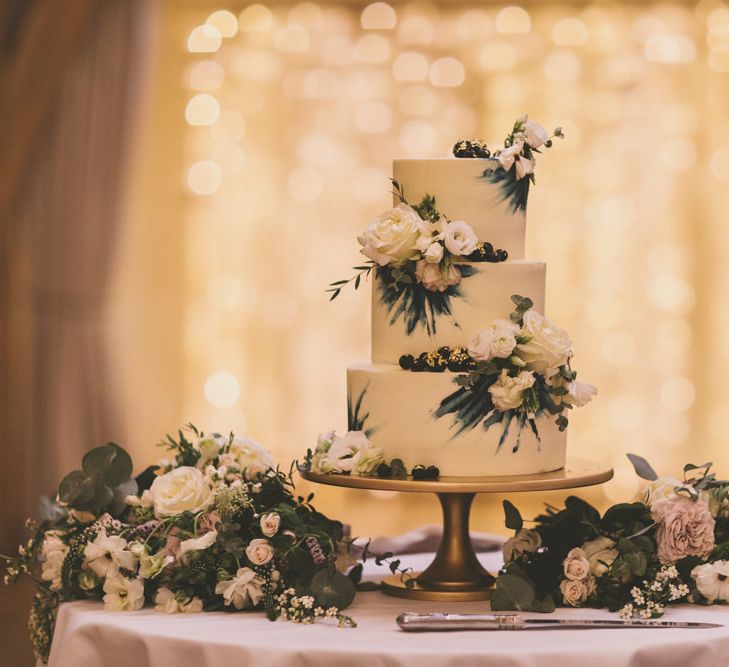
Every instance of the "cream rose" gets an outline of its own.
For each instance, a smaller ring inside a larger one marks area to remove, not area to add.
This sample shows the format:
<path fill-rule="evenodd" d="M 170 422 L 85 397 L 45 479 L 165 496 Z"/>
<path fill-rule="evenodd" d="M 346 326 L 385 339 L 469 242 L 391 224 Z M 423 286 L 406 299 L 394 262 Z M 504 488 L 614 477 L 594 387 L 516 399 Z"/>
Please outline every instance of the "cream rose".
<path fill-rule="evenodd" d="M 529 310 L 524 315 L 523 320 L 522 335 L 529 337 L 528 342 L 518 345 L 517 349 L 519 356 L 526 362 L 528 369 L 547 375 L 551 375 L 551 371 L 566 363 L 572 354 L 572 342 L 565 330 L 552 323 L 549 319 L 533 310 Z"/>
<path fill-rule="evenodd" d="M 438 264 L 442 260 L 444 253 L 443 246 L 440 242 L 436 242 L 430 244 L 427 248 L 423 256 L 426 262 L 430 264 Z"/>
<path fill-rule="evenodd" d="M 590 564 L 587 559 L 586 553 L 580 548 L 573 548 L 568 553 L 563 562 L 563 568 L 566 579 L 576 581 L 581 581 L 587 578 L 590 574 Z"/>
<path fill-rule="evenodd" d="M 382 214 L 371 223 L 358 240 L 362 247 L 361 252 L 382 267 L 391 263 L 401 264 L 417 255 L 416 243 L 424 227 L 424 223 L 416 211 L 404 202 L 393 209 Z"/>
<path fill-rule="evenodd" d="M 477 237 L 472 227 L 465 222 L 460 220 L 455 220 L 447 224 L 444 234 L 444 242 L 447 249 L 452 255 L 459 256 L 467 256 L 474 252 L 478 243 Z"/>
<path fill-rule="evenodd" d="M 698 590 L 707 600 L 709 603 L 713 603 L 717 600 L 729 602 L 729 561 L 723 560 L 719 560 L 712 563 L 708 563 L 694 567 L 690 573 L 695 582 Z"/>
<path fill-rule="evenodd" d="M 511 562 L 520 556 L 524 553 L 533 553 L 537 551 L 542 543 L 540 534 L 534 530 L 523 528 L 505 542 L 503 548 L 503 555 L 505 563 Z"/>
<path fill-rule="evenodd" d="M 416 278 L 422 283 L 424 287 L 430 291 L 437 291 L 444 292 L 451 286 L 456 285 L 460 282 L 461 278 L 460 270 L 455 266 L 451 265 L 446 268 L 446 277 L 444 277 L 442 269 L 440 265 L 427 263 L 427 260 L 421 260 L 416 263 Z"/>
<path fill-rule="evenodd" d="M 264 535 L 268 537 L 274 536 L 279 530 L 281 520 L 279 514 L 274 512 L 272 513 L 266 513 L 261 516 L 260 523 L 261 530 Z"/>
<path fill-rule="evenodd" d="M 537 148 L 543 145 L 547 141 L 549 140 L 549 132 L 540 124 L 533 121 L 527 121 L 524 126 L 524 130 L 523 131 L 526 143 L 533 148 Z"/>
<path fill-rule="evenodd" d="M 493 321 L 491 326 L 483 329 L 470 340 L 467 347 L 470 356 L 477 361 L 488 361 L 494 358 L 506 358 L 511 355 L 516 345 L 516 337 L 520 332 L 519 326 L 508 320 L 498 319 Z"/>
<path fill-rule="evenodd" d="M 201 454 L 202 461 L 208 461 L 213 459 L 218 456 L 223 446 L 227 443 L 227 439 L 215 434 L 201 439 L 198 443 L 198 448 Z"/>
<path fill-rule="evenodd" d="M 582 549 L 589 563 L 590 571 L 596 577 L 602 576 L 607 571 L 619 554 L 614 541 L 606 536 L 603 536 L 584 543 Z"/>
<path fill-rule="evenodd" d="M 567 385 L 568 394 L 565 397 L 565 401 L 575 407 L 581 407 L 590 402 L 597 393 L 597 389 L 593 385 L 575 380 Z"/>
<path fill-rule="evenodd" d="M 693 500 L 684 496 L 677 495 L 656 501 L 651 508 L 652 517 L 660 523 L 656 537 L 657 545 L 657 556 L 662 563 L 672 563 L 687 556 L 707 557 L 715 545 L 715 538 L 714 534 L 715 522 L 706 502 L 701 499 Z"/>
<path fill-rule="evenodd" d="M 252 481 L 257 477 L 276 467 L 275 462 L 269 450 L 259 443 L 250 438 L 245 438 L 235 437 L 230 446 L 229 453 L 233 456 L 235 463 L 248 481 Z"/>
<path fill-rule="evenodd" d="M 489 391 L 495 408 L 502 411 L 506 411 L 520 407 L 523 400 L 523 392 L 533 386 L 535 381 L 534 374 L 530 371 L 522 371 L 515 377 L 508 376 L 508 369 L 503 369 L 496 382 L 489 387 Z"/>
<path fill-rule="evenodd" d="M 590 576 L 582 580 L 564 579 L 560 584 L 560 590 L 562 594 L 564 603 L 569 606 L 577 607 L 582 605 L 590 596 L 595 591 L 596 585 L 594 577 Z"/>
<path fill-rule="evenodd" d="M 274 552 L 273 546 L 271 544 L 268 540 L 261 538 L 256 538 L 251 541 L 246 549 L 246 556 L 253 565 L 265 565 L 273 558 Z"/>
<path fill-rule="evenodd" d="M 154 511 L 157 516 L 173 516 L 187 511 L 198 512 L 207 508 L 213 502 L 213 494 L 206 482 L 202 472 L 194 467 L 182 466 L 171 471 L 166 474 L 155 479 L 150 489 Z"/>

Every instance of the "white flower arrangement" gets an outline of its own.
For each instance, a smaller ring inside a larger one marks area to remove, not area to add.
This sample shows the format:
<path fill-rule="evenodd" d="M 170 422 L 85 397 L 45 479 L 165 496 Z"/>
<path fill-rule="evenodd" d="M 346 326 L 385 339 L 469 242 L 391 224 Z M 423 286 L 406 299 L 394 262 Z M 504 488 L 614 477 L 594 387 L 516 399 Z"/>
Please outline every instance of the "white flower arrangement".
<path fill-rule="evenodd" d="M 319 436 L 317 446 L 311 458 L 310 469 L 316 473 L 346 473 L 361 476 L 366 476 L 374 474 L 380 464 L 384 462 L 384 454 L 382 449 L 371 442 L 363 431 L 350 431 L 340 437 L 333 431 Z"/>

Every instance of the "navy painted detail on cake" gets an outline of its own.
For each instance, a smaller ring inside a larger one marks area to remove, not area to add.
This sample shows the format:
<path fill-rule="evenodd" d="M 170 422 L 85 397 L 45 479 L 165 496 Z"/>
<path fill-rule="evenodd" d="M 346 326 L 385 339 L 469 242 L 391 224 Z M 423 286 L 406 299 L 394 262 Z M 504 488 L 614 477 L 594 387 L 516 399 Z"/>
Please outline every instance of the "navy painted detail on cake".
<path fill-rule="evenodd" d="M 363 401 L 369 387 L 369 381 L 360 393 L 357 399 L 353 402 L 351 394 L 348 394 L 347 401 L 348 425 L 348 431 L 363 431 L 368 438 L 375 430 L 375 427 L 365 428 L 365 425 L 370 415 L 369 412 L 363 413 Z"/>
<path fill-rule="evenodd" d="M 376 276 L 380 303 L 385 306 L 390 317 L 389 324 L 393 326 L 400 318 L 404 322 L 407 335 L 411 335 L 419 327 L 423 328 L 430 337 L 436 333 L 438 318 L 452 315 L 451 298 L 462 298 L 460 283 L 449 287 L 444 291 L 431 291 L 425 288 L 422 283 L 414 281 L 394 280 L 390 267 L 378 267 Z M 474 266 L 460 264 L 458 267 L 462 281 L 478 272 Z"/>
<path fill-rule="evenodd" d="M 517 179 L 515 166 L 513 166 L 507 171 L 500 166 L 494 169 L 489 168 L 484 171 L 481 177 L 487 179 L 491 184 L 499 185 L 504 199 L 509 201 L 512 212 L 520 211 L 526 212 L 529 191 L 531 179 L 528 177 Z"/>

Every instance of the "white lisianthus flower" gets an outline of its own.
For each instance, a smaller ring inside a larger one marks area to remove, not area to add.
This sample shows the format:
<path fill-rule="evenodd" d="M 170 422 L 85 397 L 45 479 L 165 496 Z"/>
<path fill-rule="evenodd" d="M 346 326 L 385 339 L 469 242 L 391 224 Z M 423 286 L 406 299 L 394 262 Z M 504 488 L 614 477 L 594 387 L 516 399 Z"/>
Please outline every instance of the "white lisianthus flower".
<path fill-rule="evenodd" d="M 358 240 L 362 247 L 361 252 L 380 266 L 384 266 L 392 263 L 401 264 L 415 256 L 418 252 L 416 244 L 423 228 L 423 221 L 415 210 L 405 203 L 401 203 L 396 207 L 382 214 L 371 223 Z"/>
<path fill-rule="evenodd" d="M 524 314 L 523 319 L 522 335 L 529 337 L 528 342 L 517 345 L 517 353 L 526 363 L 528 369 L 550 376 L 553 370 L 565 364 L 572 354 L 572 342 L 565 330 L 557 326 L 540 313 L 530 309 Z"/>
<path fill-rule="evenodd" d="M 223 447 L 227 442 L 227 438 L 214 434 L 200 439 L 198 443 L 198 448 L 201 454 L 201 461 L 205 462 L 213 459 L 218 456 Z"/>
<path fill-rule="evenodd" d="M 427 290 L 444 292 L 451 286 L 457 285 L 461 280 L 461 273 L 457 266 L 453 265 L 447 266 L 445 277 L 441 265 L 428 263 L 426 260 L 419 260 L 416 264 L 415 272 L 417 280 L 422 283 Z"/>
<path fill-rule="evenodd" d="M 470 340 L 467 347 L 469 355 L 477 361 L 489 361 L 494 358 L 508 358 L 516 346 L 516 337 L 520 332 L 520 327 L 509 320 L 498 319 L 493 321 L 492 325 L 481 330 Z"/>
<path fill-rule="evenodd" d="M 263 534 L 268 537 L 274 536 L 279 530 L 281 519 L 278 513 L 273 512 L 263 514 L 260 519 L 260 526 Z"/>
<path fill-rule="evenodd" d="M 256 538 L 251 541 L 246 549 L 246 556 L 253 565 L 261 566 L 270 562 L 274 554 L 274 548 L 268 540 L 261 538 Z"/>
<path fill-rule="evenodd" d="M 217 539 L 218 533 L 216 530 L 211 530 L 199 537 L 185 540 L 180 543 L 180 555 L 182 556 L 188 552 L 205 550 L 213 545 Z"/>
<path fill-rule="evenodd" d="M 214 496 L 201 471 L 196 468 L 188 466 L 181 466 L 155 479 L 150 489 L 155 513 L 158 517 L 173 516 L 188 511 L 195 513 L 204 510 L 212 503 Z"/>
<path fill-rule="evenodd" d="M 171 614 L 178 613 L 195 613 L 203 610 L 203 605 L 202 600 L 196 597 L 190 598 L 184 598 L 182 601 L 178 600 L 178 595 L 166 587 L 161 587 L 157 592 L 155 596 L 155 611 Z"/>
<path fill-rule="evenodd" d="M 676 495 L 676 489 L 679 488 L 693 489 L 676 478 L 668 476 L 666 477 L 661 477 L 651 482 L 644 487 L 641 493 L 641 501 L 651 509 L 656 501 L 672 497 Z"/>
<path fill-rule="evenodd" d="M 717 601 L 729 602 L 729 561 L 723 560 L 719 560 L 712 563 L 708 563 L 697 566 L 692 569 L 691 575 L 695 582 L 698 590 L 707 600 L 710 603 Z"/>
<path fill-rule="evenodd" d="M 97 587 L 99 582 L 99 578 L 92 572 L 87 570 L 82 570 L 79 574 L 77 579 L 78 583 L 82 590 L 89 592 L 93 590 Z"/>
<path fill-rule="evenodd" d="M 103 598 L 104 604 L 104 609 L 115 611 L 129 611 L 141 609 L 144 603 L 144 585 L 142 580 L 138 578 L 130 579 L 117 573 L 105 579 L 103 589 L 105 594 Z"/>
<path fill-rule="evenodd" d="M 489 391 L 495 408 L 501 411 L 505 411 L 518 408 L 522 405 L 523 397 L 523 392 L 533 386 L 535 381 L 534 374 L 530 371 L 520 371 L 516 377 L 508 376 L 508 369 L 503 369 L 496 382 L 489 387 Z"/>
<path fill-rule="evenodd" d="M 523 141 L 515 141 L 512 146 L 502 149 L 494 156 L 499 162 L 504 170 L 508 172 L 514 164 L 517 158 L 521 153 L 523 149 Z"/>
<path fill-rule="evenodd" d="M 602 536 L 582 544 L 582 549 L 589 563 L 591 574 L 597 577 L 601 576 L 608 570 L 619 554 L 618 550 L 615 547 L 615 542 L 607 536 Z"/>
<path fill-rule="evenodd" d="M 152 579 L 161 573 L 164 568 L 174 562 L 175 557 L 167 553 L 163 550 L 153 554 L 144 554 L 140 558 L 139 576 L 144 579 Z"/>
<path fill-rule="evenodd" d="M 465 222 L 460 220 L 456 220 L 448 223 L 445 229 L 444 236 L 444 240 L 445 246 L 452 255 L 459 256 L 467 256 L 474 252 L 478 244 L 477 236 L 472 227 Z"/>
<path fill-rule="evenodd" d="M 430 264 L 438 264 L 442 260 L 444 253 L 443 245 L 438 242 L 434 242 L 429 245 L 426 250 L 423 256 L 426 262 Z"/>
<path fill-rule="evenodd" d="M 231 444 L 229 452 L 234 456 L 236 464 L 243 474 L 247 481 L 252 481 L 260 475 L 265 473 L 276 468 L 276 464 L 269 450 L 259 443 L 250 438 L 242 438 L 236 437 Z"/>
<path fill-rule="evenodd" d="M 597 395 L 597 388 L 590 384 L 576 380 L 574 380 L 567 385 L 568 393 L 565 395 L 564 400 L 575 407 L 581 407 L 590 402 L 595 395 Z"/>
<path fill-rule="evenodd" d="M 540 124 L 533 121 L 527 121 L 524 126 L 524 130 L 523 131 L 525 140 L 528 145 L 533 148 L 538 148 L 549 140 L 549 132 Z"/>
<path fill-rule="evenodd" d="M 512 537 L 507 540 L 503 546 L 503 552 L 504 562 L 508 563 L 525 553 L 533 553 L 537 551 L 542 543 L 540 534 L 534 530 L 522 528 Z"/>
<path fill-rule="evenodd" d="M 69 547 L 61 540 L 57 531 L 48 531 L 45 536 L 41 551 L 43 557 L 41 578 L 45 581 L 50 582 L 50 589 L 53 591 L 59 591 L 62 583 L 61 578 L 62 567 Z"/>
<path fill-rule="evenodd" d="M 370 475 L 384 459 L 381 448 L 374 446 L 362 431 L 351 431 L 342 436 L 334 436 L 330 446 L 324 455 L 317 459 L 312 459 L 312 467 L 315 472 L 328 473 L 340 473 L 347 472 L 357 475 Z"/>
<path fill-rule="evenodd" d="M 521 155 L 516 161 L 516 173 L 517 179 L 520 179 L 534 172 L 534 168 L 533 161 L 528 159 Z"/>
<path fill-rule="evenodd" d="M 216 586 L 215 591 L 216 594 L 222 594 L 225 601 L 226 606 L 232 605 L 237 609 L 243 609 L 249 607 L 253 607 L 259 604 L 263 597 L 263 590 L 264 580 L 256 574 L 256 572 L 246 566 L 237 570 L 236 576 L 231 579 L 219 582 Z"/>
<path fill-rule="evenodd" d="M 115 576 L 120 568 L 132 571 L 136 570 L 137 556 L 127 548 L 127 540 L 119 536 L 108 536 L 105 528 L 101 528 L 95 539 L 87 544 L 84 550 L 84 559 L 89 568 L 100 578 Z"/>

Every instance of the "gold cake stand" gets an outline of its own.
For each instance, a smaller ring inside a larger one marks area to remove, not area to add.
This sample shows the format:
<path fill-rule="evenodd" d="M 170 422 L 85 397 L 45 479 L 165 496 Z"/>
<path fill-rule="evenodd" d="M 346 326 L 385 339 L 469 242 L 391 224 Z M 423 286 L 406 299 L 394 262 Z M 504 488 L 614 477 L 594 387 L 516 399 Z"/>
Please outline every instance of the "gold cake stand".
<path fill-rule="evenodd" d="M 387 491 L 436 493 L 441 504 L 443 516 L 443 533 L 440 545 L 432 563 L 422 572 L 413 574 L 415 581 L 408 586 L 399 575 L 385 577 L 382 590 L 389 595 L 411 599 L 445 601 L 463 601 L 488 600 L 493 593 L 495 578 L 482 567 L 475 554 L 469 532 L 469 520 L 472 501 L 477 493 L 531 492 L 575 488 L 601 484 L 612 478 L 613 469 L 589 461 L 570 459 L 564 468 L 557 471 L 526 476 L 480 477 L 441 477 L 435 481 L 413 481 L 411 477 L 398 479 L 314 473 L 304 469 L 299 471 L 303 478 L 312 482 L 341 487 Z"/>

